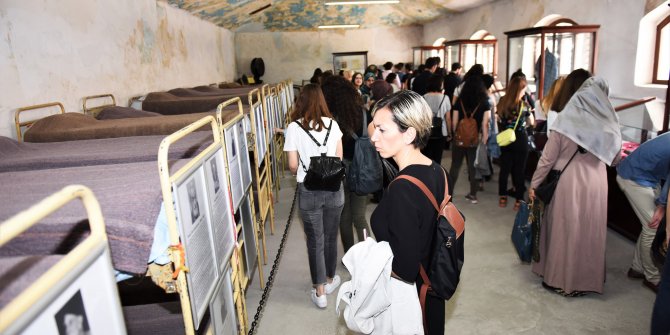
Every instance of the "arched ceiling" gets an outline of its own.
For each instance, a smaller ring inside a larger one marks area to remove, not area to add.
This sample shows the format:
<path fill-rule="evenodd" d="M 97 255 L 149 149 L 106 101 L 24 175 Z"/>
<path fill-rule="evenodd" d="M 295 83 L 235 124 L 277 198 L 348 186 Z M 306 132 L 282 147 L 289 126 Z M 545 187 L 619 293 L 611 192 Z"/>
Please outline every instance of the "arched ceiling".
<path fill-rule="evenodd" d="M 263 29 L 270 31 L 307 31 L 316 30 L 319 25 L 346 24 L 359 24 L 360 28 L 387 27 L 393 27 L 427 23 L 443 15 L 467 10 L 495 0 L 402 0 L 397 4 L 349 5 L 326 6 L 324 0 L 309 1 L 305 0 L 165 0 L 171 5 L 187 11 L 196 16 L 230 30 L 235 31 L 247 25 L 262 25 Z M 269 5 L 270 6 L 254 14 L 251 13 Z"/>

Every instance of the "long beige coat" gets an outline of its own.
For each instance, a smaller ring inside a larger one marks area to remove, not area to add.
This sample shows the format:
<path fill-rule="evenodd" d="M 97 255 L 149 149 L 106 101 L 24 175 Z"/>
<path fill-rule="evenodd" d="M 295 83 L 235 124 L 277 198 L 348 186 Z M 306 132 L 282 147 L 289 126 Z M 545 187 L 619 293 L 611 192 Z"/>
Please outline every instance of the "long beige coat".
<path fill-rule="evenodd" d="M 548 285 L 560 288 L 569 293 L 575 291 L 590 291 L 602 293 L 605 277 L 605 255 L 607 224 L 607 197 L 608 191 L 606 165 L 595 156 L 588 152 L 583 154 L 578 153 L 563 172 L 550 205 L 546 207 L 540 238 L 540 262 L 532 263 L 532 271 L 541 276 Z M 577 144 L 561 133 L 552 132 L 532 179 L 531 188 L 537 188 L 551 169 L 562 169 L 578 148 Z"/>

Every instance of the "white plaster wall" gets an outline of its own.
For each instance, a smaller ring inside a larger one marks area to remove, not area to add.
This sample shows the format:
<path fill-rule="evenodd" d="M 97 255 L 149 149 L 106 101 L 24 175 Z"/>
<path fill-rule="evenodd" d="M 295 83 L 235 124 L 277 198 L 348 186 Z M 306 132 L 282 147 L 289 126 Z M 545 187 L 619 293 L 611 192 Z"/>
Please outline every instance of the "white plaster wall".
<path fill-rule="evenodd" d="M 656 96 L 661 99 L 665 99 L 665 89 L 638 87 L 634 85 L 634 72 L 639 22 L 645 13 L 645 2 L 625 0 L 564 0 L 560 1 L 548 0 L 498 0 L 498 1 L 458 14 L 446 16 L 424 26 L 423 44 L 429 44 L 444 36 L 447 40 L 466 39 L 481 28 L 487 30 L 498 39 L 498 74 L 503 82 L 507 75 L 507 38 L 503 32 L 531 27 L 542 18 L 551 14 L 558 14 L 572 19 L 581 24 L 599 24 L 601 27 L 598 34 L 598 50 L 596 74 L 605 77 L 610 85 L 610 95 L 622 97 L 639 98 L 646 96 Z"/>
<path fill-rule="evenodd" d="M 129 97 L 153 91 L 233 80 L 235 76 L 234 33 L 161 2 L 153 0 L 77 0 L 41 1 L 2 0 L 0 4 L 0 125 L 0 135 L 14 137 L 13 115 L 16 108 L 53 101 L 61 101 L 68 112 L 82 111 L 81 103 L 84 96 L 106 93 L 114 94 L 119 105 L 126 106 Z"/>
<path fill-rule="evenodd" d="M 388 61 L 395 62 L 412 62 L 412 47 L 420 45 L 423 37 L 422 27 L 413 26 L 398 28 L 378 28 L 355 30 L 320 31 L 312 32 L 238 32 L 235 37 L 237 68 L 238 74 L 251 74 L 250 65 L 252 59 L 258 57 L 263 58 L 266 70 L 262 80 L 270 83 L 282 81 L 290 78 L 296 83 L 300 83 L 304 79 L 310 79 L 315 68 L 319 67 L 323 70 L 333 69 L 332 53 L 339 52 L 368 51 L 368 64 L 375 64 L 380 65 Z"/>

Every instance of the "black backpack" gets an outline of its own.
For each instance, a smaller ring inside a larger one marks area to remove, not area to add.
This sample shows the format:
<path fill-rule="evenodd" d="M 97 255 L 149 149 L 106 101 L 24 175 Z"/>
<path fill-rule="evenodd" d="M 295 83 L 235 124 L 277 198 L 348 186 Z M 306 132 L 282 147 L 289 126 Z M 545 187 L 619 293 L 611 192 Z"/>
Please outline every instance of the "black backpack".
<path fill-rule="evenodd" d="M 345 168 L 343 163 L 339 157 L 331 156 L 326 156 L 326 153 L 323 153 L 319 156 L 314 156 L 310 157 L 310 164 L 309 169 L 305 169 L 305 165 L 300 158 L 300 161 L 306 174 L 302 184 L 309 190 L 329 191 L 334 192 L 339 190 L 345 173 Z M 300 122 L 294 120 L 309 136 L 319 147 L 325 147 L 329 136 L 333 121 L 331 119 L 323 144 L 320 144 L 312 135 Z"/>
<path fill-rule="evenodd" d="M 405 179 L 416 185 L 426 196 L 438 213 L 433 251 L 429 268 L 427 273 L 421 264 L 420 273 L 423 283 L 420 289 L 420 300 L 425 322 L 425 299 L 427 292 L 448 301 L 454 293 L 458 285 L 461 271 L 464 261 L 464 227 L 465 219 L 455 206 L 450 200 L 448 181 L 443 169 L 445 180 L 444 198 L 439 208 L 435 197 L 425 184 L 415 177 L 400 174 L 396 179 Z"/>
<path fill-rule="evenodd" d="M 359 138 L 353 131 L 351 135 L 355 142 L 355 147 L 353 159 L 347 171 L 346 180 L 349 190 L 359 195 L 363 195 L 373 193 L 381 189 L 383 180 L 382 165 L 381 159 L 370 139 L 367 129 L 367 115 L 363 111 L 363 133 Z"/>

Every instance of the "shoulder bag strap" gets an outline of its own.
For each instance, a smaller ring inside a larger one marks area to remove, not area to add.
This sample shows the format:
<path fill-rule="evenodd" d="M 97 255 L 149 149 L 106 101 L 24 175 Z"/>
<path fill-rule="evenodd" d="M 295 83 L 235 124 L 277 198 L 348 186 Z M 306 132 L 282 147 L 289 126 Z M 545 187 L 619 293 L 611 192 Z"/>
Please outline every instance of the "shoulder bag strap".
<path fill-rule="evenodd" d="M 472 113 L 468 116 L 468 114 L 462 102 L 462 100 L 460 103 L 465 117 L 463 118 L 470 118 L 474 117 L 475 112 L 476 112 L 480 105 L 480 103 L 477 104 Z"/>
<path fill-rule="evenodd" d="M 298 120 L 295 120 L 297 121 L 293 121 L 297 124 L 304 130 L 313 141 L 315 143 L 320 147 L 321 145 L 313 136 L 309 131 L 309 130 L 305 128 L 302 124 L 303 123 L 298 122 Z"/>
<path fill-rule="evenodd" d="M 521 101 L 519 105 L 519 107 L 517 119 L 515 123 L 515 125 L 513 129 L 515 131 L 519 121 L 522 113 L 521 111 L 523 103 L 523 101 Z"/>
<path fill-rule="evenodd" d="M 369 135 L 367 131 L 367 116 L 365 111 L 362 111 L 363 116 L 362 121 L 362 133 L 365 134 L 367 135 L 365 136 L 369 136 Z M 354 140 L 358 140 L 359 136 L 353 131 L 351 132 L 351 136 Z"/>
<path fill-rule="evenodd" d="M 567 163 L 566 164 L 561 171 L 561 173 L 565 170 L 575 156 L 579 151 L 579 148 L 578 148 Z"/>
<path fill-rule="evenodd" d="M 445 99 L 446 95 L 443 94 L 443 97 L 438 107 L 438 115 L 441 109 L 441 107 Z"/>

